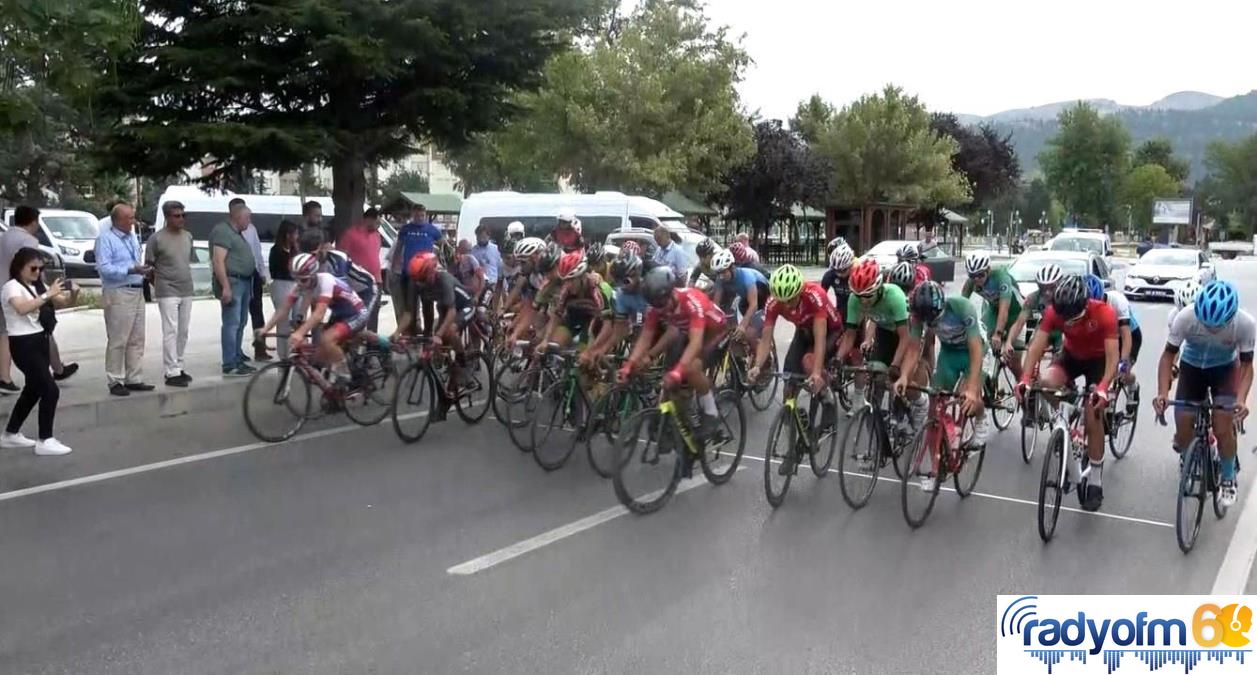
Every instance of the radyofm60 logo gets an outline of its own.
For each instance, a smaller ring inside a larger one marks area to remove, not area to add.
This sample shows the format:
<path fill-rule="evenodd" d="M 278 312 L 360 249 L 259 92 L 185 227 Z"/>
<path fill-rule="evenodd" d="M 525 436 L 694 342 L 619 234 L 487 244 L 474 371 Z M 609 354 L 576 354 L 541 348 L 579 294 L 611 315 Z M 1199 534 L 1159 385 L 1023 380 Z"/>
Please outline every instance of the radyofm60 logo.
<path fill-rule="evenodd" d="M 1253 626 L 1253 608 L 1257 606 L 1257 596 L 1171 596 L 999 595 L 997 601 L 997 666 L 1000 673 L 1042 673 L 1066 675 L 1073 673 L 1142 673 L 1147 672 L 1220 673 L 1257 672 L 1257 655 L 1248 635 Z"/>

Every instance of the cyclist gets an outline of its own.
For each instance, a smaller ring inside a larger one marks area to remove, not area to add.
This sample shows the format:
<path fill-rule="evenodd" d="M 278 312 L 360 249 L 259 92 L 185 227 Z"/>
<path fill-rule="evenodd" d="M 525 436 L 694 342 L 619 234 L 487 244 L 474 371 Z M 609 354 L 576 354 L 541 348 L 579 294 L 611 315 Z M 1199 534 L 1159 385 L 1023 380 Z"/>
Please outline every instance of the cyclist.
<path fill-rule="evenodd" d="M 603 245 L 597 242 L 592 242 L 587 247 L 585 251 L 586 255 L 586 261 L 589 272 L 599 275 L 604 280 L 609 278 L 609 270 L 610 264 L 614 259 Z"/>
<path fill-rule="evenodd" d="M 582 223 L 569 209 L 559 212 L 555 228 L 551 233 L 549 239 L 561 246 L 564 253 L 585 249 L 585 243 L 582 236 Z"/>
<path fill-rule="evenodd" d="M 461 333 L 476 316 L 476 298 L 455 277 L 441 266 L 436 256 L 430 253 L 420 253 L 413 257 L 408 264 L 409 278 L 415 289 L 415 295 L 422 302 L 435 302 L 438 313 L 437 326 L 431 335 L 436 346 L 447 345 L 454 351 L 455 358 L 450 370 L 449 390 L 444 393 L 434 421 L 444 420 L 449 407 L 454 399 L 466 359 Z M 414 307 L 406 307 L 404 313 L 414 312 Z"/>
<path fill-rule="evenodd" d="M 380 300 L 380 295 L 378 286 L 373 275 L 360 265 L 351 261 L 347 254 L 339 250 L 325 247 L 318 250 L 319 267 L 318 271 L 329 273 L 335 277 L 348 283 L 364 304 L 369 315 L 373 314 Z"/>
<path fill-rule="evenodd" d="M 820 282 L 824 290 L 833 292 L 835 305 L 840 312 L 845 311 L 850 295 L 849 278 L 855 259 L 853 251 L 844 243 L 832 249 L 829 254 L 829 267 L 823 275 Z"/>
<path fill-rule="evenodd" d="M 914 274 L 914 278 L 917 284 L 932 279 L 931 271 L 928 266 L 924 264 L 922 254 L 917 243 L 907 243 L 900 248 L 897 253 L 898 262 L 911 264 Z"/>
<path fill-rule="evenodd" d="M 832 426 L 836 420 L 836 405 L 828 386 L 825 368 L 835 350 L 842 332 L 842 319 L 824 289 L 816 282 L 805 282 L 799 270 L 792 265 L 786 264 L 775 270 L 769 280 L 771 296 L 767 302 L 764 315 L 764 328 L 767 335 L 771 335 L 778 317 L 783 317 L 795 326 L 795 332 L 783 364 L 783 372 L 791 374 L 808 374 L 807 383 L 810 390 L 823 396 L 821 430 Z M 752 382 L 756 382 L 773 346 L 773 340 L 765 339 L 759 342 L 748 378 Z M 794 468 L 790 460 L 785 460 L 779 469 L 780 475 L 790 475 Z M 784 395 L 787 400 L 797 395 L 797 387 L 790 385 L 785 388 Z"/>
<path fill-rule="evenodd" d="M 525 227 L 521 221 L 516 220 L 511 222 L 507 227 L 506 234 L 506 240 L 517 242 L 525 238 Z"/>
<path fill-rule="evenodd" d="M 737 309 L 740 319 L 735 329 L 735 337 L 744 340 L 754 350 L 764 322 L 764 307 L 769 295 L 769 286 L 768 279 L 756 269 L 748 267 L 736 267 L 731 253 L 725 249 L 714 254 L 710 262 L 711 273 L 716 284 L 713 300 L 718 307 L 724 307 L 727 301 L 730 305 L 736 298 L 738 302 Z"/>
<path fill-rule="evenodd" d="M 597 274 L 589 273 L 585 252 L 573 251 L 562 256 L 557 267 L 559 281 L 554 301 L 550 303 L 548 322 L 541 335 L 538 350 L 544 350 L 551 341 L 564 348 L 583 337 L 588 342 L 588 337 L 594 329 L 594 321 L 609 314 L 611 289 Z"/>
<path fill-rule="evenodd" d="M 1221 470 L 1220 501 L 1229 508 L 1238 498 L 1235 423 L 1243 421 L 1248 412 L 1246 403 L 1253 378 L 1253 357 L 1257 324 L 1250 313 L 1239 308 L 1238 293 L 1228 281 L 1214 280 L 1202 287 L 1193 304 L 1175 316 L 1158 368 L 1158 393 L 1152 404 L 1159 415 L 1166 410 L 1174 357 L 1179 356 L 1179 382 L 1174 397 L 1186 401 L 1204 401 L 1210 394 L 1215 405 L 1232 406 L 1231 411 L 1215 410 L 1213 430 L 1222 460 Z M 1175 414 L 1176 429 L 1173 444 L 1174 452 L 1181 453 L 1191 441 L 1197 411 L 1180 407 Z"/>
<path fill-rule="evenodd" d="M 688 280 L 687 285 L 692 287 L 696 285 L 701 276 L 706 276 L 710 279 L 714 279 L 714 275 L 711 269 L 711 262 L 713 257 L 720 249 L 711 238 L 706 238 L 696 245 L 695 250 L 698 260 L 691 270 Z"/>
<path fill-rule="evenodd" d="M 1029 293 L 1024 299 L 1021 311 L 1008 335 L 1022 336 L 1027 327 L 1034 328 L 1041 319 L 1042 314 L 1051 303 L 1052 291 L 1063 275 L 1059 266 L 1053 263 L 1049 263 L 1037 270 L 1035 278 L 1037 289 Z M 1061 336 L 1060 332 L 1054 332 L 1050 337 L 1050 346 L 1052 350 L 1059 350 L 1061 342 Z M 1011 355 L 1013 341 L 1006 341 L 1004 347 L 1004 354 Z"/>
<path fill-rule="evenodd" d="M 1200 290 L 1200 284 L 1192 280 L 1188 280 L 1176 290 L 1174 300 L 1174 309 L 1169 312 L 1168 326 L 1172 327 L 1177 314 L 1184 308 L 1193 304 Z"/>
<path fill-rule="evenodd" d="M 1105 301 L 1114 311 L 1117 317 L 1119 340 L 1119 357 L 1118 372 L 1123 382 L 1128 388 L 1127 412 L 1132 415 L 1138 407 L 1138 384 L 1134 377 L 1133 369 L 1142 345 L 1142 332 L 1128 300 L 1124 294 L 1115 290 L 1106 290 L 1102 281 L 1095 274 L 1087 274 L 1086 279 L 1089 295 L 1093 299 Z"/>
<path fill-rule="evenodd" d="M 1022 337 L 1009 332 L 1021 312 L 1022 303 L 1016 282 L 1005 267 L 992 268 L 989 256 L 976 252 L 969 255 L 966 261 L 968 280 L 963 286 L 962 295 L 967 298 L 975 291 L 984 299 L 983 322 L 993 353 L 1004 354 L 1004 343 L 1012 340 L 1014 349 L 1024 346 Z M 1022 378 L 1022 364 L 1015 352 L 1009 352 L 1007 362 L 1015 378 Z"/>
<path fill-rule="evenodd" d="M 713 364 L 715 348 L 723 336 L 725 319 L 723 314 L 700 290 L 689 288 L 676 288 L 676 278 L 670 267 L 660 266 L 648 271 L 642 281 L 642 293 L 649 304 L 642 330 L 628 358 L 617 374 L 618 380 L 623 381 L 648 357 L 669 349 L 668 371 L 664 379 L 664 387 L 675 387 L 687 382 L 695 391 L 701 412 L 700 434 L 707 440 L 720 436 L 720 425 L 715 399 L 705 370 Z M 663 337 L 656 342 L 661 323 L 666 326 Z M 683 342 L 677 339 L 685 335 Z"/>
<path fill-rule="evenodd" d="M 315 356 L 318 362 L 330 368 L 333 378 L 340 383 L 347 383 L 350 378 L 341 344 L 358 334 L 375 341 L 379 338 L 366 328 L 370 315 L 369 308 L 355 292 L 348 282 L 328 272 L 320 271 L 320 263 L 314 254 L 302 253 L 292 257 L 291 270 L 297 285 L 274 312 L 264 326 L 254 333 L 259 337 L 272 331 L 280 320 L 289 320 L 292 309 L 300 303 L 302 308 L 310 308 L 308 316 L 289 336 L 290 351 L 295 351 L 330 312 L 329 322 L 318 336 Z"/>
<path fill-rule="evenodd" d="M 989 435 L 989 419 L 985 412 L 982 396 L 982 363 L 986 348 L 976 310 L 968 299 L 958 296 L 945 296 L 942 286 L 932 281 L 926 281 L 915 287 L 910 297 L 911 328 L 905 362 L 914 363 L 923 353 L 925 336 L 932 334 L 937 337 L 940 345 L 933 381 L 935 387 L 942 391 L 953 391 L 961 384 L 962 406 L 965 416 L 974 417 L 974 433 L 969 447 L 984 449 Z M 908 393 L 909 373 L 902 371 L 894 386 L 897 394 L 904 397 Z M 935 475 L 926 475 L 921 477 L 921 488 L 928 492 L 934 489 Z M 934 467 L 937 467 L 938 457 L 933 457 Z"/>
<path fill-rule="evenodd" d="M 826 257 L 832 256 L 833 251 L 839 248 L 845 248 L 850 249 L 850 246 L 842 236 L 836 236 L 827 242 L 826 247 Z"/>
<path fill-rule="evenodd" d="M 450 270 L 457 281 L 461 284 L 478 300 L 482 297 L 486 284 L 484 271 L 479 262 L 472 254 L 471 243 L 465 239 L 459 242 L 455 251 L 453 263 Z"/>
<path fill-rule="evenodd" d="M 516 263 L 519 267 L 511 290 L 503 306 L 504 310 L 517 309 L 516 315 L 508 336 L 508 344 L 513 344 L 535 326 L 537 318 L 534 306 L 535 298 L 545 284 L 545 277 L 537 270 L 541 254 L 546 247 L 544 241 L 539 238 L 531 237 L 522 240 L 517 244 L 514 251 Z"/>
<path fill-rule="evenodd" d="M 1076 463 L 1067 457 L 1065 461 L 1071 472 L 1071 480 L 1079 485 L 1079 498 L 1084 510 L 1095 511 L 1100 507 L 1103 498 L 1102 481 L 1105 433 L 1102 415 L 1108 401 L 1108 387 L 1116 372 L 1118 361 L 1118 327 L 1116 314 L 1106 302 L 1090 298 L 1085 280 L 1076 274 L 1062 277 L 1053 292 L 1052 304 L 1045 312 L 1028 349 L 1029 363 L 1038 363 L 1047 347 L 1050 333 L 1059 330 L 1064 336 L 1062 350 L 1040 379 L 1047 387 L 1058 388 L 1071 383 L 1079 376 L 1084 377 L 1087 385 L 1095 385 L 1094 393 L 1085 403 L 1085 421 L 1090 467 L 1084 490 L 1080 475 L 1076 475 Z M 1015 393 L 1022 400 L 1033 374 L 1028 372 L 1020 380 Z"/>
<path fill-rule="evenodd" d="M 630 335 L 633 323 L 646 312 L 648 305 L 641 290 L 643 273 L 654 267 L 653 262 L 642 260 L 638 254 L 626 246 L 611 266 L 611 277 L 615 284 L 611 302 L 611 320 L 602 322 L 602 326 L 592 343 L 580 356 L 581 365 L 589 366 L 602 356 L 608 353 Z"/>

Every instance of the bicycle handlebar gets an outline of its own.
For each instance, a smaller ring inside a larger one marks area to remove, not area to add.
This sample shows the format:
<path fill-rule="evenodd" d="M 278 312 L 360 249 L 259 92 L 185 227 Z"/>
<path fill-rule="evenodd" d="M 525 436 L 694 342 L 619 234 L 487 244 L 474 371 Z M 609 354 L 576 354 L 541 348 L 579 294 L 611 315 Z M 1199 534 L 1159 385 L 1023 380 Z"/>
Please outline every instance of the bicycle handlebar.
<path fill-rule="evenodd" d="M 1235 406 L 1222 405 L 1210 402 L 1207 404 L 1203 401 L 1171 400 L 1167 400 L 1166 405 L 1167 409 L 1171 406 L 1189 408 L 1200 410 L 1207 409 L 1213 411 L 1228 412 L 1234 412 Z M 1234 427 L 1239 434 L 1246 434 L 1243 420 L 1234 420 Z M 1168 426 L 1164 411 L 1155 416 L 1156 421 L 1162 426 Z M 1253 452 L 1257 452 L 1257 447 L 1255 447 Z"/>

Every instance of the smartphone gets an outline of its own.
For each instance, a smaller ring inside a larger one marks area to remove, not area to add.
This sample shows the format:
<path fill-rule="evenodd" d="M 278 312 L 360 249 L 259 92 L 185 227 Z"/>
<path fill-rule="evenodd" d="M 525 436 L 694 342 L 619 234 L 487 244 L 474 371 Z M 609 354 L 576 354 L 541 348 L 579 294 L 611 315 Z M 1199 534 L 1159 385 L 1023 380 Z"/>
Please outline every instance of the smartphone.
<path fill-rule="evenodd" d="M 64 269 L 58 268 L 45 268 L 43 273 L 45 285 L 49 286 L 59 280 L 65 280 L 64 287 L 68 290 L 72 283 L 65 279 L 65 273 Z"/>

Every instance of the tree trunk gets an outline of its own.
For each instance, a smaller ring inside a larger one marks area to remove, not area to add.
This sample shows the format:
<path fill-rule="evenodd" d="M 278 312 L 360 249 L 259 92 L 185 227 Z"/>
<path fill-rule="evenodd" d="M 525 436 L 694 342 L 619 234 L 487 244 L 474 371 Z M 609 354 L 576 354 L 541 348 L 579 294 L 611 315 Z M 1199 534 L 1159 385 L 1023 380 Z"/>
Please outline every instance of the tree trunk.
<path fill-rule="evenodd" d="M 366 165 L 364 158 L 351 151 L 333 158 L 332 163 L 332 175 L 333 179 L 332 194 L 335 212 L 332 222 L 332 233 L 337 237 L 362 214 L 366 193 L 365 171 Z"/>

